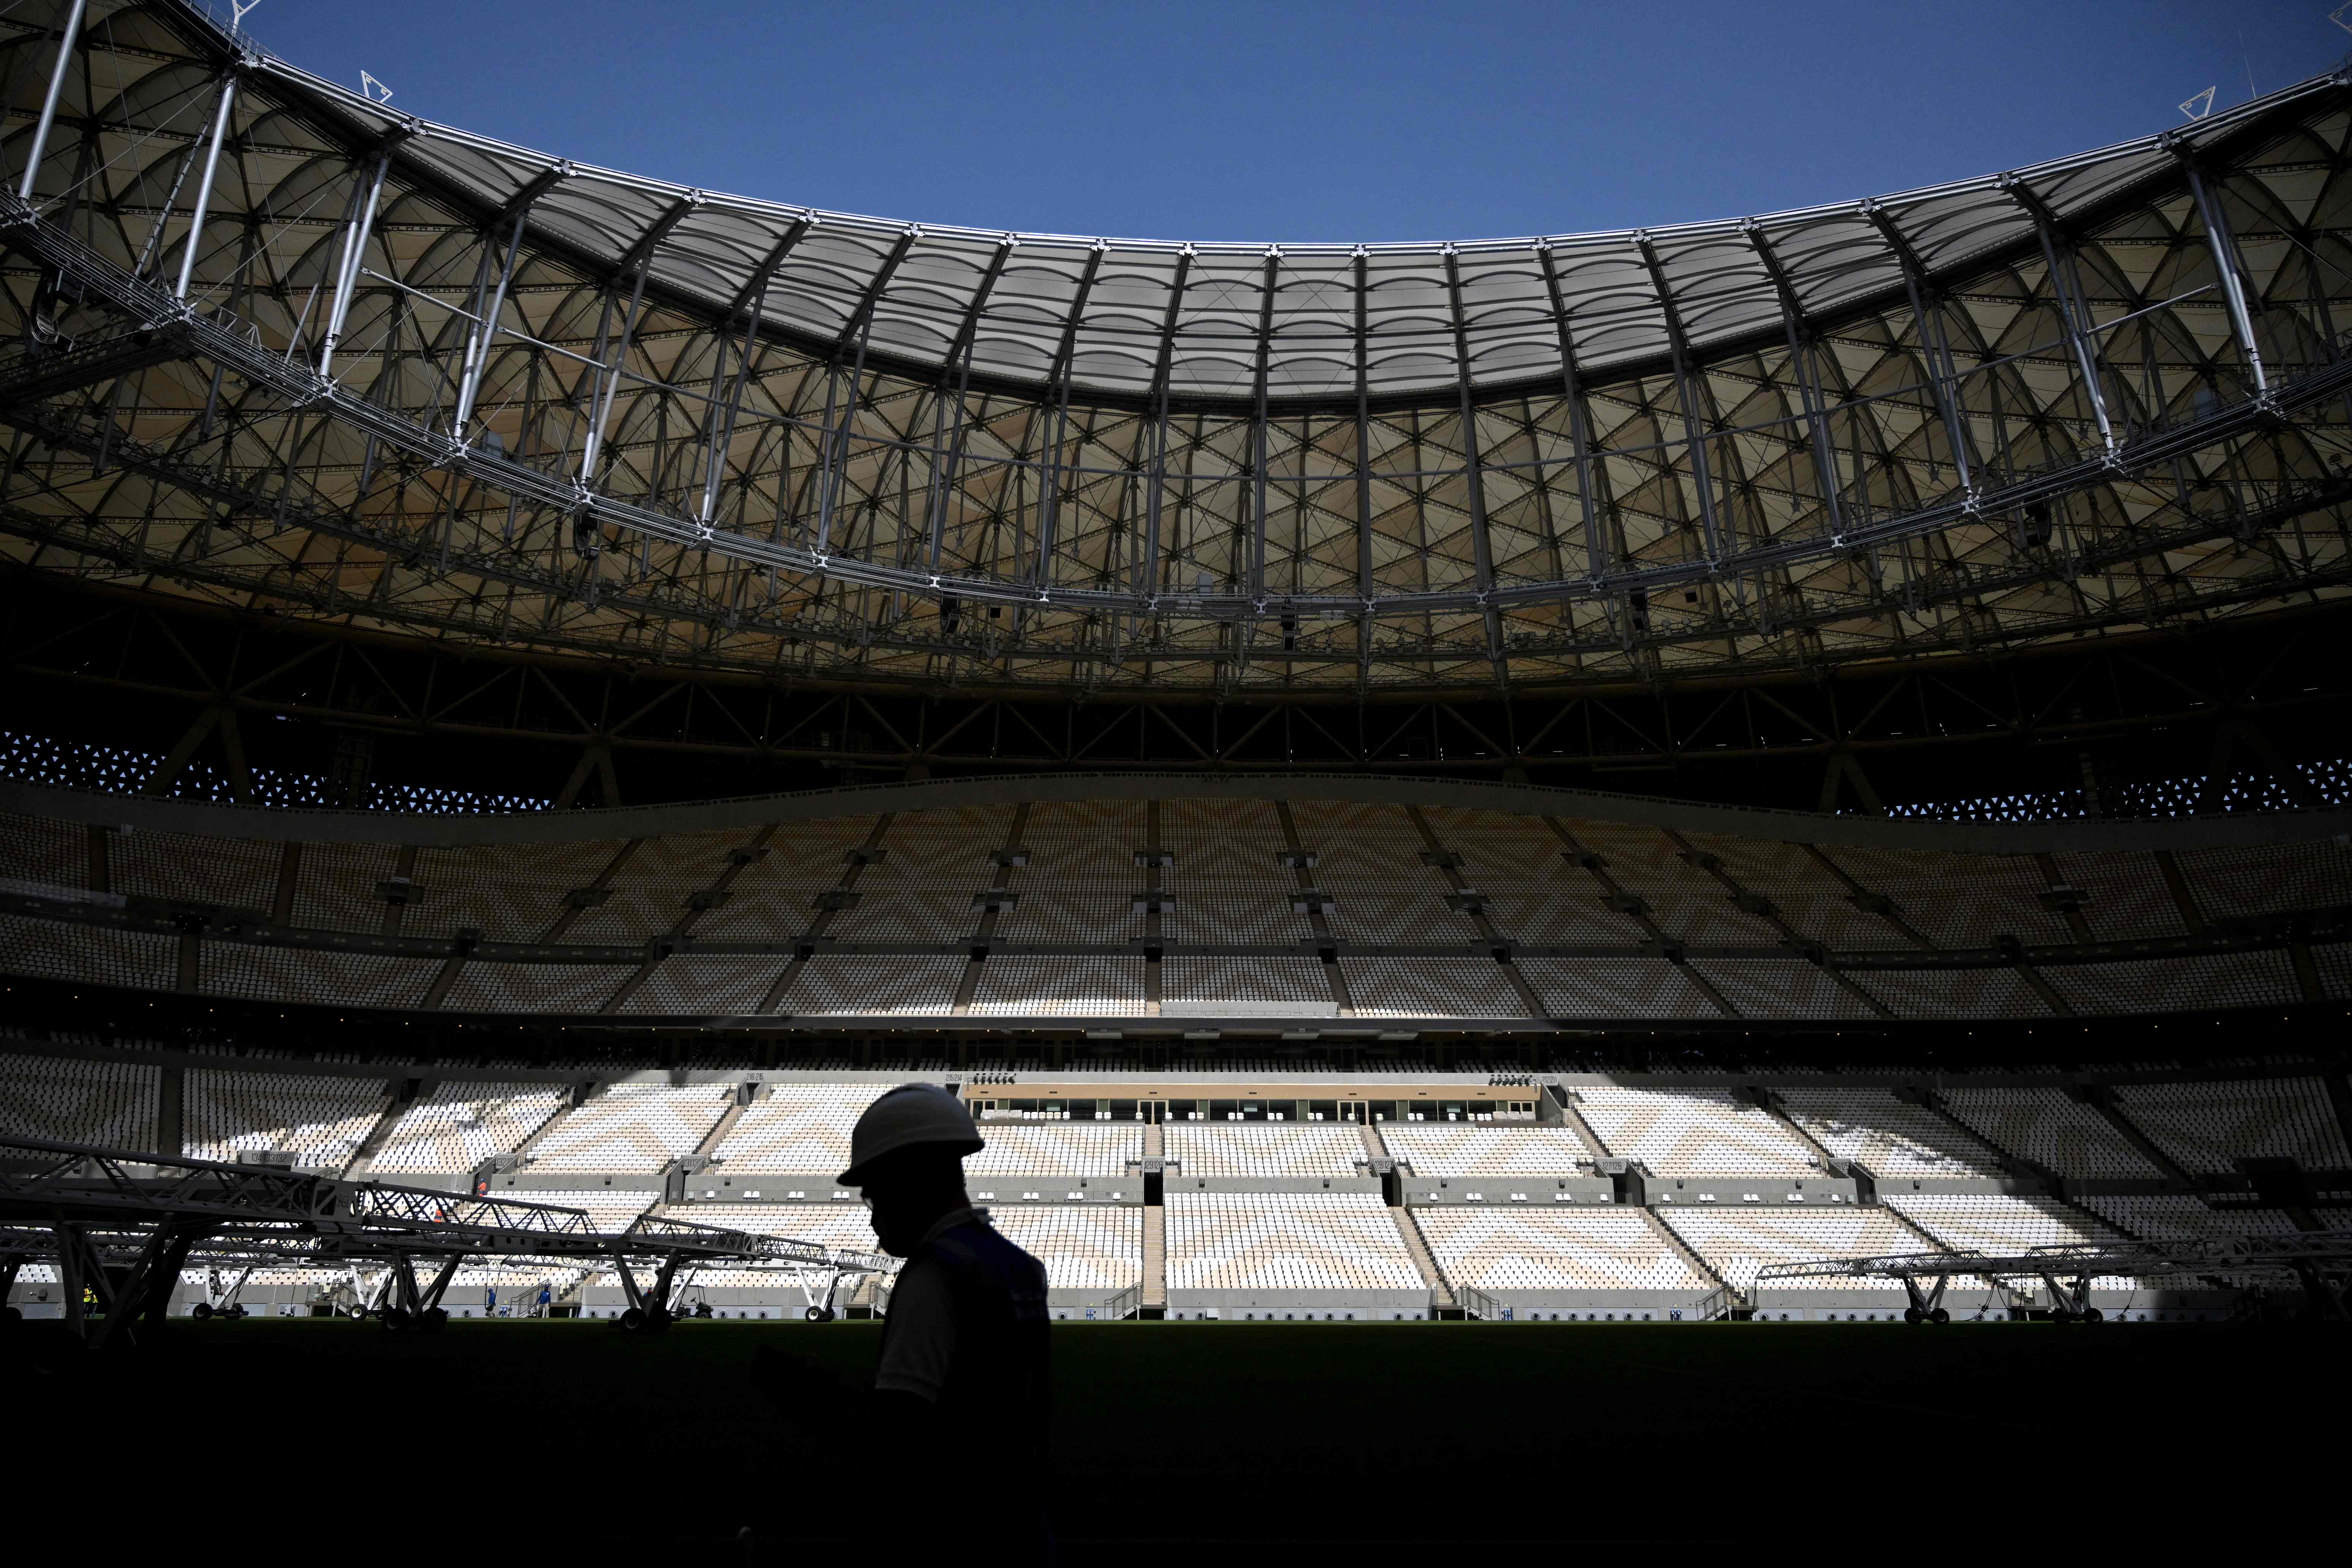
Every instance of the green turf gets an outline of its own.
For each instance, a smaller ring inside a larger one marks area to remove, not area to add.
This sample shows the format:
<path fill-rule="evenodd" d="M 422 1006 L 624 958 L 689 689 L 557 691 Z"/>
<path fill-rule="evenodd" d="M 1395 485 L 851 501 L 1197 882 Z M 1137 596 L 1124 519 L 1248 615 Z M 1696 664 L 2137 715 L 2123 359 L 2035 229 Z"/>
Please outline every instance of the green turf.
<path fill-rule="evenodd" d="M 1292 1539 L 1369 1542 L 1757 1542 L 1790 1523 L 1791 1488 L 1839 1510 L 1846 1524 L 1925 1522 L 1923 1505 L 1994 1510 L 2005 1529 L 2136 1501 L 2179 1508 L 2158 1479 L 2177 1475 L 2207 1500 L 2239 1484 L 2314 1506 L 2334 1492 L 2306 1427 L 2344 1411 L 2346 1335 L 2318 1328 L 2113 1326 L 1136 1324 L 1057 1326 L 1055 1342 L 1056 1457 L 1047 1477 L 1010 1476 L 976 1450 L 954 1494 L 984 1516 L 990 1495 L 1042 1485 L 1064 1540 L 1108 1551 L 1124 1541 Z M 757 1344 L 800 1349 L 853 1376 L 871 1369 L 877 1326 L 685 1322 L 665 1336 L 638 1339 L 597 1322 L 456 1322 L 441 1336 L 397 1335 L 338 1320 L 173 1325 L 168 1342 L 98 1356 L 63 1351 L 32 1324 L 9 1337 L 10 1384 L 47 1415 L 13 1473 L 66 1485 L 101 1432 L 176 1432 L 193 1450 L 249 1458 L 171 1480 L 197 1508 L 215 1477 L 247 1488 L 268 1472 L 259 1455 L 291 1452 L 343 1472 L 353 1456 L 384 1456 L 383 1479 L 488 1466 L 508 1495 L 609 1501 L 615 1485 L 698 1500 L 679 1534 L 715 1542 L 749 1521 L 773 1552 L 806 1521 L 852 1524 L 872 1507 L 840 1461 L 785 1436 L 742 1376 Z M 309 1496 L 292 1506 L 326 1523 L 335 1501 Z M 863 1456 L 852 1469 L 887 1472 L 888 1457 Z"/>

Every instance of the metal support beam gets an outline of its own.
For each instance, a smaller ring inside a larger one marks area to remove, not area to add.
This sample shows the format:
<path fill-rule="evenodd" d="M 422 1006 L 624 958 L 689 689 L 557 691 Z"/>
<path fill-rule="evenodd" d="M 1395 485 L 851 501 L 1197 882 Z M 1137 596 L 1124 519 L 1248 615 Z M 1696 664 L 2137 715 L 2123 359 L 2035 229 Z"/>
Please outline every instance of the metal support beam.
<path fill-rule="evenodd" d="M 2042 247 L 2054 300 L 2097 424 L 2104 449 L 2112 457 L 2116 445 L 2106 405 L 2095 346 L 2088 334 L 2094 323 L 2081 297 L 2071 248 L 2061 251 L 2054 216 L 2044 202 L 2021 181 L 2006 175 L 2001 187 L 2032 216 Z"/>
<path fill-rule="evenodd" d="M 174 298 L 184 302 L 187 298 L 216 174 L 219 158 L 227 132 L 236 97 L 236 79 L 233 72 L 224 76 L 215 114 L 174 291 Z"/>
<path fill-rule="evenodd" d="M 583 443 L 579 481 L 584 486 L 593 485 L 605 432 L 642 306 L 648 272 L 641 268 L 635 274 L 620 335 L 608 362 L 605 358 L 604 326 L 609 324 L 610 299 L 607 295 L 604 323 L 600 325 L 596 374 L 599 379 L 593 396 L 589 431 Z"/>
<path fill-rule="evenodd" d="M 1250 463 L 1253 479 L 1250 505 L 1251 552 L 1244 577 L 1247 596 L 1262 614 L 1266 589 L 1265 575 L 1267 514 L 1268 405 L 1273 321 L 1281 255 L 1278 247 L 1267 247 L 1261 279 L 1261 299 L 1253 389 Z M 1237 638 L 1247 635 L 1244 629 L 1236 627 Z"/>
<path fill-rule="evenodd" d="M 1968 431 L 1961 416 L 1952 366 L 1937 313 L 1931 310 L 1926 269 L 1909 243 L 1879 203 L 1868 200 L 1862 205 L 1864 215 L 1880 234 L 1901 271 L 1917 331 L 1922 366 L 1932 390 L 1963 493 L 1973 495 L 1977 488 L 1973 473 Z"/>
<path fill-rule="evenodd" d="M 1458 413 L 1473 552 L 1473 569 L 1477 585 L 1488 658 L 1494 664 L 1497 684 L 1507 684 L 1500 613 L 1488 598 L 1496 584 L 1486 505 L 1482 454 L 1476 426 L 1476 411 L 1458 258 L 1452 244 L 1445 247 L 1444 263 L 1457 364 Z"/>
<path fill-rule="evenodd" d="M 1832 538 L 1842 538 L 1845 531 L 1837 471 L 1834 439 L 1828 427 L 1825 408 L 1812 360 L 1814 342 L 1805 324 L 1802 304 L 1786 270 L 1772 249 L 1761 225 L 1746 218 L 1740 226 L 1772 281 L 1780 302 L 1792 375 L 1796 376 L 1818 483 L 1822 486 L 1826 528 Z"/>
<path fill-rule="evenodd" d="M 27 205 L 32 202 L 46 146 L 53 126 L 65 79 L 79 37 L 87 0 L 74 0 L 60 33 L 58 49 L 41 110 L 28 151 L 18 194 Z"/>
<path fill-rule="evenodd" d="M 768 288 L 811 225 L 805 217 L 791 226 L 740 291 L 727 319 L 730 323 L 748 305 L 751 314 L 742 336 L 736 375 L 721 407 L 713 407 L 710 420 L 712 434 L 708 453 L 702 500 L 698 515 L 706 524 L 713 521 L 719 492 L 725 478 L 726 461 L 757 346 Z M 715 334 L 718 349 L 714 355 L 712 397 L 717 400 L 725 366 L 725 332 L 723 327 Z"/>
<path fill-rule="evenodd" d="M 1683 416 L 1693 481 L 1700 511 L 1705 557 L 1711 570 L 1719 565 L 1727 551 L 1717 518 L 1705 433 L 1701 422 L 1685 330 L 1654 246 L 1646 232 L 1637 230 L 1633 240 L 1652 281 L 1668 336 L 1673 375 Z"/>
<path fill-rule="evenodd" d="M 1034 575 L 1041 589 L 1050 587 L 1062 483 L 1062 455 L 1066 440 L 1071 395 L 1070 364 L 1075 353 L 1078 331 L 1108 247 L 1098 238 L 1091 248 L 1066 317 L 1064 330 L 1047 376 L 1046 392 L 1055 401 L 1053 433 L 1040 473 L 1040 504 L 1037 548 Z"/>
<path fill-rule="evenodd" d="M 2257 398 L 2268 395 L 2269 387 L 2244 290 L 2242 269 L 2238 258 L 2235 240 L 2219 202 L 2194 161 L 2184 161 L 2187 178 L 2200 216 L 2207 243 L 2212 253 L 2233 331 Z"/>
<path fill-rule="evenodd" d="M 354 214 L 345 234 L 334 294 L 318 362 L 318 374 L 323 378 L 331 375 L 333 358 L 346 325 L 353 289 L 372 233 L 391 155 L 389 147 L 378 153 L 374 173 L 364 202 Z"/>
<path fill-rule="evenodd" d="M 821 558 L 829 549 L 832 520 L 849 452 L 851 437 L 863 391 L 863 377 L 873 320 L 884 290 L 920 232 L 911 226 L 905 230 L 868 286 L 843 330 L 842 347 L 854 335 L 856 343 L 847 397 L 836 426 L 828 408 L 825 436 L 828 455 L 814 549 Z"/>
<path fill-rule="evenodd" d="M 1545 279 L 1560 358 L 1563 397 L 1568 406 L 1572 453 L 1577 479 L 1580 519 L 1586 542 L 1588 574 L 1596 584 L 1606 574 L 1610 556 L 1598 506 L 1586 405 L 1580 379 L 1570 321 L 1552 249 L 1549 242 L 1539 242 L 1537 247 Z"/>
<path fill-rule="evenodd" d="M 1148 605 L 1156 603 L 1162 550 L 1162 512 L 1166 479 L 1171 388 L 1175 336 L 1196 251 L 1188 243 L 1180 253 L 1163 320 L 1160 347 L 1155 365 L 1151 393 L 1150 457 L 1146 482 L 1146 541 L 1138 561 L 1134 592 Z"/>
<path fill-rule="evenodd" d="M 944 544 L 945 521 L 967 437 L 966 411 L 971 365 L 986 304 L 1018 242 L 1008 235 L 1000 240 L 965 314 L 946 361 L 957 366 L 955 402 L 957 415 L 952 441 L 944 440 L 944 409 L 935 410 L 932 474 L 927 509 L 928 531 L 927 571 L 940 568 Z M 938 454 L 945 444 L 944 468 Z"/>
<path fill-rule="evenodd" d="M 1369 264 L 1367 248 L 1358 245 L 1352 258 L 1355 417 L 1354 487 L 1357 514 L 1355 574 L 1357 592 L 1364 608 L 1356 617 L 1359 690 L 1369 687 L 1374 626 L 1371 607 L 1376 598 L 1373 565 L 1373 508 L 1371 496 L 1369 340 Z"/>
<path fill-rule="evenodd" d="M 518 212 L 511 220 L 510 232 L 496 282 L 488 301 L 469 325 L 458 394 L 452 417 L 452 435 L 462 443 L 467 439 L 467 429 L 512 279 L 527 214 Z"/>

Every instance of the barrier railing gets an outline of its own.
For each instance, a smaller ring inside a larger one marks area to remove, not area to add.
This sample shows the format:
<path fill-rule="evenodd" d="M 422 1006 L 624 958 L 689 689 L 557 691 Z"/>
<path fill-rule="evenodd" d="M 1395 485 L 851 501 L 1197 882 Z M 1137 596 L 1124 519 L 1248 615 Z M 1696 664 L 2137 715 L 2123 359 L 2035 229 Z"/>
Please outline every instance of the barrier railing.
<path fill-rule="evenodd" d="M 1135 1317 L 1140 1310 L 1142 1293 L 1140 1284 L 1129 1288 L 1083 1309 L 1084 1321 L 1118 1321 Z"/>

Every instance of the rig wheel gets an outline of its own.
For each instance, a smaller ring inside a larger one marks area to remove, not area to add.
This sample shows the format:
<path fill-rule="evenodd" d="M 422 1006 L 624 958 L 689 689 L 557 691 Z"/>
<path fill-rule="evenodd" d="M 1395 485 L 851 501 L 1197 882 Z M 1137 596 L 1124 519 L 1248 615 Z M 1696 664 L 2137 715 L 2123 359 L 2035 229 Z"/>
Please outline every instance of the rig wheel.
<path fill-rule="evenodd" d="M 1948 1325 L 1951 1320 L 1949 1310 L 1939 1307 L 1929 1313 L 1930 1321 L 1938 1326 Z"/>
<path fill-rule="evenodd" d="M 384 1309 L 382 1317 L 383 1326 L 386 1331 L 396 1333 L 406 1331 L 411 1325 L 411 1316 L 405 1309 L 394 1306 Z"/>
<path fill-rule="evenodd" d="M 2104 1321 L 2104 1313 L 2100 1309 L 2091 1307 L 2085 1309 L 2082 1315 L 2082 1321 L 2086 1323 L 2098 1323 Z"/>
<path fill-rule="evenodd" d="M 1918 1325 L 1927 1316 L 1919 1308 L 1913 1306 L 1906 1309 L 1903 1315 L 1904 1321 L 1909 1325 Z"/>
<path fill-rule="evenodd" d="M 193 1320 L 202 1321 L 210 1320 L 215 1314 L 213 1307 L 209 1303 L 198 1302 L 191 1309 L 190 1315 Z"/>
<path fill-rule="evenodd" d="M 644 1331 L 648 1321 L 646 1311 L 635 1306 L 623 1312 L 619 1321 L 624 1331 L 635 1333 Z"/>
<path fill-rule="evenodd" d="M 418 1326 L 427 1332 L 436 1332 L 442 1330 L 449 1321 L 449 1315 L 446 1310 L 436 1306 L 426 1310 L 418 1316 Z"/>

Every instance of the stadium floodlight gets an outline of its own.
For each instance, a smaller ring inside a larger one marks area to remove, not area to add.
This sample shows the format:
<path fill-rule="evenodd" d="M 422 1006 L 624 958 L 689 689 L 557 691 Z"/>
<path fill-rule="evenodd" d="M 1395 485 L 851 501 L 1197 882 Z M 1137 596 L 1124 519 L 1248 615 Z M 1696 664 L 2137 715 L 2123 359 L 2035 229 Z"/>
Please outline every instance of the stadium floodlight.
<path fill-rule="evenodd" d="M 2200 121 L 2209 115 L 2211 110 L 2217 89 L 2210 85 L 2206 89 L 2181 103 L 2178 108 L 2192 121 Z"/>
<path fill-rule="evenodd" d="M 362 93 L 372 101 L 380 105 L 388 103 L 394 93 L 388 86 L 363 68 L 361 74 Z M 2206 96 L 2210 97 L 2210 89 Z"/>

